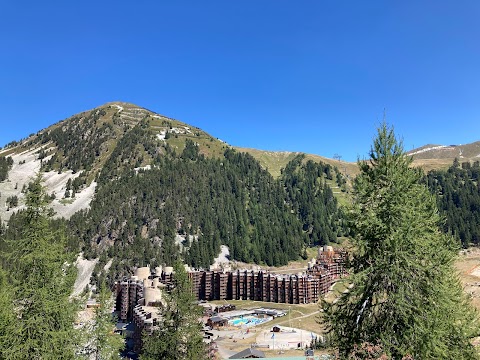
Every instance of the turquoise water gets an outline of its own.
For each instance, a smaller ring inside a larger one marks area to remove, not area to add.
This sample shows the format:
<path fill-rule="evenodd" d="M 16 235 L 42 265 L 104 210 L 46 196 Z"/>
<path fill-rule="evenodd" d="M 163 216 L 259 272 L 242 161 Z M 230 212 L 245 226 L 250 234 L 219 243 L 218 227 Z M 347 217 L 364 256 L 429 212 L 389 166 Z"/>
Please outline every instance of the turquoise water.
<path fill-rule="evenodd" d="M 244 326 L 242 325 L 249 326 L 255 326 L 259 324 L 263 323 L 269 320 L 268 318 L 258 318 L 254 316 L 250 315 L 249 315 L 247 316 L 246 316 L 234 318 L 228 321 L 230 325 L 237 326 Z"/>

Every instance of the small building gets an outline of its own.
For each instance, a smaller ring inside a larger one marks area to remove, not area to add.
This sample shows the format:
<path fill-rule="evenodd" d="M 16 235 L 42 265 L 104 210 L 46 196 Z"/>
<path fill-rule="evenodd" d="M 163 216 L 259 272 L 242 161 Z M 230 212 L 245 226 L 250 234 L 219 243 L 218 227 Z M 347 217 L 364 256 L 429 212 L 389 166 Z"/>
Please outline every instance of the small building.
<path fill-rule="evenodd" d="M 220 316 L 213 316 L 207 320 L 207 326 L 209 326 L 212 328 L 224 327 L 225 326 L 228 324 L 228 320 L 227 319 Z"/>
<path fill-rule="evenodd" d="M 242 359 L 261 358 L 265 358 L 265 354 L 262 351 L 250 348 L 246 348 L 248 349 L 243 350 L 236 354 L 232 355 L 229 359 Z"/>
<path fill-rule="evenodd" d="M 236 310 L 236 306 L 231 304 L 227 304 L 225 305 L 217 306 L 216 311 L 218 313 L 232 311 Z"/>

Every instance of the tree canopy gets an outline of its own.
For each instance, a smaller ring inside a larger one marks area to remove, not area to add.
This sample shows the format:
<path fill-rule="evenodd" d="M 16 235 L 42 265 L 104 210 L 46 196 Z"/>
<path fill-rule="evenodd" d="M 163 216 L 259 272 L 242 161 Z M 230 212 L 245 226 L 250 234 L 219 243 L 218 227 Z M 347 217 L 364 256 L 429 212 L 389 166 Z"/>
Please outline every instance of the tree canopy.
<path fill-rule="evenodd" d="M 156 359 L 173 360 L 198 360 L 207 359 L 206 347 L 203 341 L 201 331 L 202 325 L 200 321 L 202 314 L 201 308 L 196 304 L 194 296 L 191 289 L 191 283 L 182 262 L 177 261 L 174 266 L 175 275 L 174 282 L 174 287 L 169 293 L 165 293 L 158 328 L 150 335 L 145 334 L 141 360 L 152 360 Z"/>
<path fill-rule="evenodd" d="M 464 162 L 460 165 L 457 160 L 447 171 L 439 170 L 429 172 L 425 180 L 429 188 L 437 197 L 437 202 L 439 209 L 445 216 L 446 220 L 442 226 L 446 233 L 450 233 L 460 240 L 463 246 L 476 245 L 480 244 L 480 162 L 476 161 L 472 164 L 469 162 Z"/>
<path fill-rule="evenodd" d="M 0 300 L 3 304 L 1 311 L 0 335 L 9 341 L 8 345 L 0 350 L 1 358 L 14 359 L 73 359 L 79 339 L 78 334 L 73 327 L 77 309 L 75 303 L 69 300 L 76 274 L 72 255 L 67 252 L 64 232 L 52 230 L 49 220 L 51 214 L 47 206 L 46 195 L 41 184 L 40 174 L 29 186 L 26 196 L 27 209 L 16 219 L 21 223 L 18 238 L 7 242 L 7 257 L 3 261 L 7 270 Z"/>
<path fill-rule="evenodd" d="M 336 304 L 324 304 L 327 324 L 343 357 L 349 356 L 365 343 L 380 346 L 386 355 L 397 360 L 408 355 L 416 359 L 476 359 L 476 353 L 468 340 L 477 333 L 477 317 L 463 291 L 453 266 L 457 248 L 455 240 L 440 231 L 441 218 L 438 212 L 435 199 L 421 182 L 422 174 L 418 169 L 410 168 L 412 159 L 406 156 L 401 142 L 397 140 L 392 129 L 384 123 L 378 130 L 378 135 L 372 145 L 369 161 L 358 161 L 361 172 L 354 182 L 354 203 L 350 211 L 350 222 L 353 233 L 352 243 L 353 249 L 349 265 L 351 274 L 347 281 L 352 285 L 348 292 L 344 293 Z"/>

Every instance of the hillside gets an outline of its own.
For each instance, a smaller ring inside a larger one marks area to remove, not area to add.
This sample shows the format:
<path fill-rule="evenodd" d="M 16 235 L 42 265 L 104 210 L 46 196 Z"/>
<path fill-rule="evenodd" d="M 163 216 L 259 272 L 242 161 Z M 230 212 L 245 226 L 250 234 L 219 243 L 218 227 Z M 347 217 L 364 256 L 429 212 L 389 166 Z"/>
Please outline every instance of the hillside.
<path fill-rule="evenodd" d="M 469 144 L 461 145 L 435 145 L 429 144 L 406 152 L 414 158 L 413 166 L 422 168 L 426 173 L 432 170 L 447 170 L 451 165 L 456 157 L 461 163 L 467 161 L 474 162 L 480 160 L 480 141 Z M 293 159 L 300 152 L 273 151 L 269 151 L 238 147 L 234 147 L 239 151 L 245 152 L 250 154 L 259 161 L 261 165 L 271 173 L 275 178 L 280 176 L 281 169 L 285 167 L 287 163 Z M 317 155 L 311 154 L 307 154 L 305 159 L 328 164 L 337 168 L 349 179 L 353 179 L 358 173 L 358 167 L 356 162 L 348 162 L 331 159 Z"/>
<path fill-rule="evenodd" d="M 414 165 L 422 168 L 427 172 L 431 170 L 446 170 L 453 162 L 456 157 L 460 162 L 464 162 L 468 161 L 472 162 L 480 160 L 480 141 L 478 141 L 473 143 L 461 145 L 446 145 L 428 144 L 419 148 L 414 149 L 408 152 L 409 155 L 413 156 L 414 160 Z"/>
<path fill-rule="evenodd" d="M 10 197 L 18 197 L 18 206 L 0 206 L 0 219 L 7 220 L 13 212 L 23 208 L 23 189 L 38 170 L 43 172 L 47 191 L 55 197 L 51 205 L 59 217 L 69 217 L 79 210 L 88 208 L 97 184 L 96 180 L 105 166 L 115 164 L 117 173 L 127 167 L 140 168 L 150 166 L 154 158 L 167 147 L 178 154 L 184 150 L 186 139 L 190 139 L 198 145 L 200 153 L 210 157 L 221 157 L 228 146 L 200 129 L 150 111 L 132 104 L 118 102 L 114 102 L 80 113 L 40 131 L 28 138 L 21 141 L 13 141 L 0 151 L 0 157 L 11 157 L 14 165 L 9 169 L 7 179 L 0 183 L 0 202 L 5 204 Z M 145 131 L 139 136 L 139 126 Z"/>
<path fill-rule="evenodd" d="M 194 267 L 208 267 L 220 251 L 221 246 L 228 246 L 231 260 L 276 266 L 304 257 L 308 246 L 342 241 L 350 233 L 341 206 L 350 201 L 349 189 L 358 169 L 356 164 L 295 152 L 273 152 L 232 147 L 195 127 L 128 103 L 115 102 L 72 116 L 20 141 L 14 141 L 0 151 L 0 218 L 5 224 L 9 219 L 9 232 L 14 238 L 18 216 L 12 216 L 23 209 L 25 192 L 32 177 L 41 172 L 55 215 L 69 230 L 69 243 L 74 251 L 83 251 L 87 258 L 101 257 L 97 265 L 99 270 L 112 258 L 112 272 L 119 274 L 139 265 L 171 263 L 178 256 Z M 447 168 L 453 161 L 450 156 L 463 156 L 462 160 L 478 158 L 478 143 L 451 149 L 437 146 L 426 146 L 412 152 L 416 163 L 429 170 Z M 470 234 L 476 234 L 474 221 L 468 225 Z M 452 224 L 445 230 L 457 229 Z"/>
<path fill-rule="evenodd" d="M 457 162 L 449 167 L 447 171 L 439 170 L 429 172 L 425 179 L 425 181 L 432 193 L 437 196 L 437 202 L 439 210 L 445 215 L 445 220 L 442 224 L 444 231 L 452 234 L 459 239 L 465 248 L 473 244 L 477 246 L 480 244 L 480 160 L 472 162 Z"/>
<path fill-rule="evenodd" d="M 256 149 L 237 147 L 233 147 L 239 151 L 248 153 L 260 162 L 261 165 L 271 173 L 273 177 L 278 178 L 281 173 L 281 169 L 285 167 L 289 161 L 290 161 L 297 155 L 302 154 L 299 152 L 275 151 L 268 151 Z M 328 164 L 339 169 L 343 174 L 352 179 L 359 173 L 357 163 L 354 163 L 338 160 L 331 159 L 317 155 L 311 154 L 305 154 L 305 160 L 311 160 L 315 162 Z"/>
<path fill-rule="evenodd" d="M 155 157 L 165 151 L 166 146 L 178 154 L 184 150 L 186 138 L 198 145 L 199 153 L 209 158 L 221 158 L 228 145 L 195 127 L 132 104 L 120 102 L 112 102 L 92 110 L 83 112 L 57 123 L 21 141 L 13 141 L 0 151 L 0 158 L 10 156 L 13 162 L 8 171 L 8 179 L 1 181 L 3 175 L 7 173 L 0 163 L 0 202 L 7 206 L 0 206 L 0 219 L 7 221 L 12 213 L 23 208 L 23 191 L 33 173 L 43 171 L 47 189 L 54 199 L 51 204 L 58 217 L 70 218 L 77 211 L 88 208 L 96 189 L 98 176 L 111 176 L 125 168 L 132 166 L 137 169 L 148 168 Z M 448 169 L 456 156 L 461 161 L 478 159 L 480 155 L 480 141 L 472 144 L 462 145 L 427 145 L 409 152 L 414 158 L 414 166 L 419 166 L 426 171 Z M 236 150 L 250 154 L 275 178 L 279 178 L 282 169 L 300 152 L 277 152 L 235 147 Z M 330 164 L 345 176 L 349 185 L 358 172 L 357 164 L 335 160 L 306 153 L 304 161 L 312 160 L 317 163 Z M 337 189 L 335 183 L 330 183 L 338 200 L 342 203 L 348 202 L 347 194 Z M 139 135 L 138 127 L 148 130 L 144 135 Z"/>
<path fill-rule="evenodd" d="M 57 218 L 62 218 L 69 231 L 70 245 L 74 251 L 82 251 L 87 258 L 100 257 L 99 270 L 113 257 L 112 272 L 121 274 L 143 264 L 168 264 L 179 256 L 194 267 L 209 267 L 223 244 L 229 247 L 231 259 L 269 265 L 281 265 L 305 255 L 306 246 L 336 242 L 348 233 L 336 197 L 344 194 L 346 179 L 342 171 L 326 163 L 309 160 L 310 156 L 294 154 L 281 164 L 286 170 L 275 178 L 250 154 L 236 150 L 197 128 L 131 104 L 115 102 L 73 116 L 18 142 L 13 142 L 0 151 L 0 169 L 5 181 L 0 181 L 1 219 L 9 222 L 9 234 L 15 237 L 19 217 L 13 215 L 23 209 L 25 191 L 31 178 L 40 171 Z"/>

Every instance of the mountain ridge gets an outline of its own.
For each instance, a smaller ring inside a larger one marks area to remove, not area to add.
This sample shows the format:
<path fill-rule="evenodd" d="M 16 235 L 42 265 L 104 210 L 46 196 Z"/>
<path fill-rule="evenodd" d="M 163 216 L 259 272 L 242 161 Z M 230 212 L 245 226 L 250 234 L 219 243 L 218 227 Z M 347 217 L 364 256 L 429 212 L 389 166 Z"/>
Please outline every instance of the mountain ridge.
<path fill-rule="evenodd" d="M 0 201 L 7 206 L 0 206 L 0 218 L 14 228 L 21 225 L 13 214 L 24 209 L 24 194 L 31 178 L 38 172 L 42 172 L 53 210 L 69 229 L 73 251 L 82 251 L 87 259 L 100 257 L 98 274 L 108 259 L 114 259 L 112 269 L 117 274 L 128 273 L 134 266 L 171 263 L 176 256 L 182 256 L 187 263 L 196 267 L 208 267 L 223 245 L 228 246 L 233 260 L 278 266 L 305 256 L 307 246 L 343 241 L 350 233 L 341 205 L 352 201 L 348 194 L 352 180 L 358 171 L 357 164 L 299 152 L 276 152 L 230 146 L 198 128 L 129 103 L 111 102 L 99 107 L 79 113 L 52 125 L 23 140 L 11 143 L 0 151 L 0 156 L 11 156 L 13 161 L 2 161 L 2 170 L 7 166 L 7 180 L 0 182 Z M 432 150 L 427 147 L 417 150 L 426 155 Z M 424 162 L 430 159 L 415 159 Z"/>
<path fill-rule="evenodd" d="M 264 166 L 269 169 L 273 176 L 278 176 L 281 167 L 287 163 L 286 159 L 303 152 L 273 151 L 250 148 L 235 145 L 227 144 L 217 138 L 215 138 L 201 129 L 178 120 L 155 112 L 144 107 L 129 102 L 119 101 L 111 101 L 91 109 L 82 111 L 65 119 L 59 121 L 19 141 L 13 141 L 0 148 L 0 156 L 6 156 L 19 145 L 21 145 L 35 137 L 40 136 L 46 131 L 50 131 L 74 118 L 83 118 L 86 114 L 103 109 L 116 109 L 119 119 L 127 125 L 132 126 L 136 125 L 143 117 L 148 116 L 160 120 L 164 120 L 173 122 L 180 126 L 198 131 L 226 145 L 231 146 L 239 151 L 247 152 L 256 158 Z M 451 163 L 456 157 L 460 160 L 473 161 L 480 157 L 480 140 L 469 144 L 455 145 L 427 144 L 409 151 L 406 153 L 414 157 L 414 164 L 423 167 L 427 170 L 444 167 Z M 311 159 L 315 161 L 322 161 L 341 168 L 344 167 L 344 172 L 350 176 L 355 176 L 358 171 L 356 166 L 356 162 L 348 162 L 330 158 L 315 154 L 305 154 Z M 161 126 L 156 125 L 151 128 L 161 129 Z"/>
<path fill-rule="evenodd" d="M 69 217 L 77 211 L 88 208 L 96 188 L 96 181 L 99 176 L 114 176 L 102 174 L 105 166 L 110 164 L 109 172 L 115 173 L 126 164 L 134 163 L 136 171 L 148 168 L 159 153 L 172 150 L 179 154 L 185 149 L 185 142 L 188 138 L 198 145 L 199 153 L 208 157 L 222 158 L 225 150 L 229 147 L 251 155 L 276 178 L 280 176 L 282 169 L 296 156 L 303 152 L 269 151 L 229 145 L 199 128 L 128 102 L 114 101 L 79 113 L 51 125 L 22 140 L 11 142 L 0 150 L 0 156 L 12 156 L 14 164 L 10 170 L 11 179 L 0 183 L 1 200 L 6 204 L 9 198 L 17 196 L 21 199 L 24 188 L 33 174 L 42 170 L 48 191 L 57 198 L 52 201 L 52 205 L 58 216 Z M 456 157 L 461 161 L 474 161 L 480 158 L 480 141 L 471 144 L 459 145 L 448 145 L 428 144 L 408 152 L 414 159 L 413 165 L 422 167 L 426 171 L 434 169 L 446 169 Z M 350 182 L 358 172 L 358 164 L 306 153 L 304 161 L 322 162 L 338 168 Z M 0 207 L 0 219 L 8 220 L 12 208 L 19 211 L 22 207 L 22 200 L 17 207 L 13 206 Z M 133 151 L 120 152 L 118 145 L 127 142 L 126 148 Z M 137 129 L 144 126 L 144 132 Z M 70 196 L 65 198 L 67 190 Z M 111 158 L 117 154 L 116 160 Z"/>
<path fill-rule="evenodd" d="M 96 179 L 101 176 L 105 166 L 112 162 L 111 157 L 126 138 L 132 138 L 130 142 L 137 142 L 133 148 L 133 153 L 120 153 L 116 155 L 121 159 L 111 166 L 111 171 L 115 172 L 126 163 L 134 162 L 136 171 L 149 167 L 156 155 L 155 151 L 166 151 L 158 147 L 159 143 L 165 144 L 178 154 L 184 150 L 186 138 L 198 144 L 200 154 L 209 157 L 222 158 L 225 150 L 229 147 L 251 155 L 276 178 L 280 175 L 280 170 L 295 156 L 302 152 L 293 152 L 284 157 L 285 152 L 272 152 L 232 146 L 212 136 L 199 128 L 131 103 L 120 101 L 113 101 L 91 109 L 82 111 L 36 132 L 26 138 L 11 142 L 0 150 L 0 156 L 12 156 L 14 163 L 10 173 L 10 178 L 0 184 L 1 200 L 6 201 L 9 197 L 16 196 L 21 200 L 24 188 L 33 174 L 42 171 L 44 175 L 47 189 L 55 198 L 51 204 L 58 216 L 69 217 L 78 210 L 87 209 L 95 191 Z M 344 174 L 349 176 L 355 174 L 356 165 L 329 159 L 315 155 L 306 154 L 307 160 L 320 161 L 336 166 L 342 167 Z M 22 200 L 17 207 L 0 207 L 0 218 L 7 221 L 13 210 L 22 210 Z M 144 126 L 150 134 L 136 135 L 138 126 Z M 273 168 L 268 158 L 278 158 L 280 153 L 282 158 Z M 67 190 L 67 182 L 73 183 L 74 190 Z M 70 191 L 70 197 L 64 197 L 66 191 Z"/>
<path fill-rule="evenodd" d="M 459 145 L 451 145 L 429 144 L 408 151 L 407 154 L 413 157 L 414 161 L 413 162 L 414 166 L 418 166 L 423 168 L 427 172 L 431 170 L 447 169 L 454 161 L 456 159 L 460 162 L 472 162 L 480 160 L 480 140 L 472 143 Z"/>

